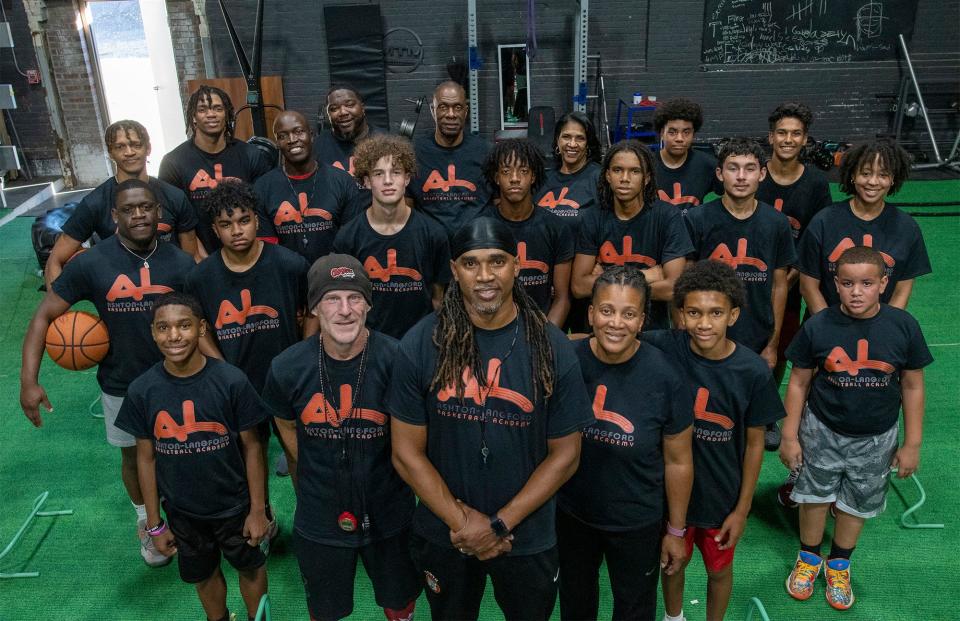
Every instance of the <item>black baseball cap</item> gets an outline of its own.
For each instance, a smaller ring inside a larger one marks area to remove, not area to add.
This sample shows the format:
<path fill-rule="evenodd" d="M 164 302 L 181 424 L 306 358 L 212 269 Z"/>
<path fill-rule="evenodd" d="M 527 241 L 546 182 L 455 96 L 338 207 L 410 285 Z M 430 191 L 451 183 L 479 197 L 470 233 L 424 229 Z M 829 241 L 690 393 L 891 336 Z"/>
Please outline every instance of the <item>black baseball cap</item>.
<path fill-rule="evenodd" d="M 355 291 L 361 293 L 368 304 L 372 304 L 372 285 L 364 267 L 356 258 L 345 254 L 330 254 L 319 259 L 313 264 L 308 273 L 308 307 L 313 310 L 328 291 L 342 290 Z"/>

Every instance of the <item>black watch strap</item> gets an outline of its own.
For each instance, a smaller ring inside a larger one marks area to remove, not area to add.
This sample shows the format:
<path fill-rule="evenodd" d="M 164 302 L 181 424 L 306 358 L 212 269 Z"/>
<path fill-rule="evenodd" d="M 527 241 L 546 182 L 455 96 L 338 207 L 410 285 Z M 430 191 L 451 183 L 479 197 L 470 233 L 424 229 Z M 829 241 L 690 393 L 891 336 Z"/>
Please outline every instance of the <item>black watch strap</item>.
<path fill-rule="evenodd" d="M 510 535 L 510 531 L 505 524 L 502 519 L 495 515 L 491 519 L 490 525 L 495 535 L 501 538 L 506 537 Z"/>

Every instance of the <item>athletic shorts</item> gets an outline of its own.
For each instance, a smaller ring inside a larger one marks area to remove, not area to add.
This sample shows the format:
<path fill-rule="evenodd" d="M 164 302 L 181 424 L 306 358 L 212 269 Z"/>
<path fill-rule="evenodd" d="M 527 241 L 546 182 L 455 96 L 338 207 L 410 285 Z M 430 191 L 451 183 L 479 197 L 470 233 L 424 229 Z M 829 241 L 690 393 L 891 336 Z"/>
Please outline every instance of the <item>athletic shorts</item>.
<path fill-rule="evenodd" d="M 493 584 L 494 597 L 506 621 L 545 621 L 550 618 L 556 602 L 559 573 L 559 555 L 556 547 L 534 554 L 519 556 L 502 555 L 486 561 L 459 553 L 452 545 L 437 545 L 415 534 L 411 534 L 411 557 L 426 586 L 426 595 L 431 608 L 432 619 L 436 621 L 455 619 L 459 621 L 477 620 L 488 576 Z"/>
<path fill-rule="evenodd" d="M 734 558 L 735 546 L 724 550 L 719 549 L 719 545 L 714 539 L 722 530 L 718 528 L 705 528 L 688 526 L 685 534 L 686 549 L 688 557 L 692 555 L 694 544 L 699 549 L 703 558 L 704 565 L 708 572 L 717 572 L 731 565 Z"/>
<path fill-rule="evenodd" d="M 807 406 L 801 421 L 798 435 L 802 450 L 802 468 L 791 495 L 791 500 L 802 504 L 835 502 L 838 509 L 848 514 L 863 518 L 875 517 L 884 511 L 886 504 L 886 495 L 891 465 L 898 446 L 898 425 L 878 435 L 863 437 L 852 437 L 836 433 L 819 420 Z"/>
<path fill-rule="evenodd" d="M 176 539 L 177 555 L 180 577 L 184 582 L 194 584 L 208 579 L 219 567 L 222 554 L 237 571 L 249 571 L 265 565 L 266 557 L 259 546 L 250 546 L 242 533 L 247 514 L 247 509 L 234 516 L 210 519 L 193 517 L 178 513 L 165 507 L 166 521 Z"/>
<path fill-rule="evenodd" d="M 363 563 L 364 568 L 373 586 L 376 604 L 382 608 L 402 609 L 417 599 L 421 591 L 419 576 L 410 558 L 409 551 L 408 531 L 356 548 L 325 545 L 305 538 L 294 529 L 293 534 L 294 547 L 305 589 L 310 616 L 315 621 L 324 621 L 344 618 L 352 613 L 354 606 L 354 586 L 358 556 Z"/>
<path fill-rule="evenodd" d="M 115 425 L 124 397 L 115 396 L 102 392 L 101 395 L 101 404 L 104 417 L 104 421 L 107 441 L 112 446 L 121 448 L 136 447 L 136 438 Z"/>

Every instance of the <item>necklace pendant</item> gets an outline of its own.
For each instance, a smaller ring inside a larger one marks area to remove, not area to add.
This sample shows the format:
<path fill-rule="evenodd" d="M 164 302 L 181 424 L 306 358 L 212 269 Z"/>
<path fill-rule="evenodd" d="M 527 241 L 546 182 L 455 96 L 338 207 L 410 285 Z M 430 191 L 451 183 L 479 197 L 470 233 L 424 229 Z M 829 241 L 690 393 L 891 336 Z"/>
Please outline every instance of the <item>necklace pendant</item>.
<path fill-rule="evenodd" d="M 144 260 L 143 265 L 144 268 L 149 270 L 150 268 L 149 264 L 147 260 Z"/>
<path fill-rule="evenodd" d="M 480 450 L 481 456 L 483 462 L 486 466 L 490 451 L 488 447 L 484 445 Z"/>

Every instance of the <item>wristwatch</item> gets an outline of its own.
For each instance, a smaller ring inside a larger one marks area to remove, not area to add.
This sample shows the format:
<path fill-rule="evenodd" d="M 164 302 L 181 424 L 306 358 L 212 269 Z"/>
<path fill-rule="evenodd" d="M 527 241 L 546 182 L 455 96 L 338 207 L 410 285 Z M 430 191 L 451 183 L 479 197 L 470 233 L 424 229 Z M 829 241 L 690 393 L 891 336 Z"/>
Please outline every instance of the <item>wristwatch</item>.
<path fill-rule="evenodd" d="M 510 530 L 499 516 L 494 515 L 491 519 L 490 524 L 492 530 L 497 537 L 504 538 L 510 535 Z"/>

